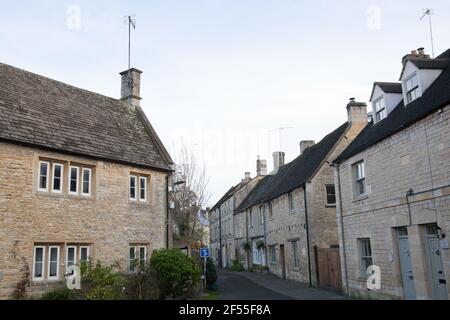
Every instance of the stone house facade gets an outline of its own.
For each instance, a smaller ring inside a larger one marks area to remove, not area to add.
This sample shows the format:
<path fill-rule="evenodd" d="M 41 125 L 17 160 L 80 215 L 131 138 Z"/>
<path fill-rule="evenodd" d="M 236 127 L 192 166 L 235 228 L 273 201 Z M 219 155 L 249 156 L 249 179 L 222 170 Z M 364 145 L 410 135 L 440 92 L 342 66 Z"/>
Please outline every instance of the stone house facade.
<path fill-rule="evenodd" d="M 348 145 L 367 124 L 367 115 L 366 104 L 352 101 L 347 105 L 348 115 L 348 121 L 326 136 L 323 140 L 316 144 L 312 141 L 301 141 L 300 146 L 300 156 L 288 164 L 284 164 L 284 154 L 279 152 L 274 153 L 274 171 L 257 185 L 237 211 L 245 210 L 248 217 L 248 227 L 252 248 L 253 264 L 267 266 L 270 272 L 280 277 L 305 283 L 317 284 L 314 247 L 325 248 L 338 245 L 338 239 L 335 212 L 335 199 L 333 170 L 329 165 L 332 160 L 345 149 Z"/>
<path fill-rule="evenodd" d="M 210 246 L 212 258 L 216 265 L 222 268 L 229 268 L 234 260 L 242 262 L 242 259 L 246 259 L 240 247 L 246 237 L 240 224 L 240 217 L 235 217 L 235 208 L 237 208 L 257 183 L 261 179 L 266 175 L 267 169 L 266 161 L 257 159 L 257 175 L 252 179 L 249 172 L 245 172 L 245 178 L 238 184 L 229 189 L 225 194 L 210 210 L 209 218 L 210 236 Z"/>
<path fill-rule="evenodd" d="M 88 259 L 105 264 L 117 263 L 124 272 L 133 272 L 137 261 L 149 258 L 153 250 L 166 247 L 168 238 L 167 203 L 167 181 L 171 173 L 172 161 L 139 105 L 140 71 L 133 69 L 122 73 L 122 99 L 118 100 L 80 89 L 0 63 L 0 184 L 0 298 L 8 298 L 13 295 L 18 282 L 25 280 L 25 289 L 28 294 L 39 293 L 64 281 L 64 277 L 67 267 Z M 123 80 L 131 77 L 133 81 Z"/>
<path fill-rule="evenodd" d="M 334 162 L 335 180 L 338 202 L 337 211 L 343 280 L 343 286 L 350 295 L 377 298 L 400 299 L 448 299 L 450 276 L 450 252 L 446 236 L 450 233 L 450 81 L 450 49 L 433 60 L 420 49 L 404 57 L 402 74 L 398 83 L 375 83 L 371 100 L 374 111 L 374 119 L 367 127 Z M 373 272 L 380 275 L 378 281 Z"/>

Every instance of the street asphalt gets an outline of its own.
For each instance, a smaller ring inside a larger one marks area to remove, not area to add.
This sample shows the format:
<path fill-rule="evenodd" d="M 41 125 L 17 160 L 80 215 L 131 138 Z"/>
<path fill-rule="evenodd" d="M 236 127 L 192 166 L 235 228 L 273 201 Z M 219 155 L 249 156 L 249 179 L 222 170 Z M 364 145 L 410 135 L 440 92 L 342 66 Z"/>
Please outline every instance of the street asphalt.
<path fill-rule="evenodd" d="M 310 288 L 307 285 L 296 282 L 281 279 L 272 275 L 265 275 L 256 273 L 240 272 L 235 272 L 221 271 L 218 278 L 219 294 L 221 300 L 341 300 L 346 298 L 338 293 L 322 289 Z"/>

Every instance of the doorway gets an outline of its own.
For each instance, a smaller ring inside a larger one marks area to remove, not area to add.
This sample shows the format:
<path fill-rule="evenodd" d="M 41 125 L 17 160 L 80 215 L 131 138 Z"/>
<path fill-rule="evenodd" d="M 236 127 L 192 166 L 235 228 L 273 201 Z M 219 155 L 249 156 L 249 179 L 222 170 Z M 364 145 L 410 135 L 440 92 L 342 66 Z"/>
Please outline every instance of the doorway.
<path fill-rule="evenodd" d="M 399 254 L 400 266 L 402 282 L 403 286 L 403 291 L 404 299 L 409 300 L 416 300 L 416 294 L 414 280 L 411 258 L 411 255 L 409 242 L 408 231 L 406 227 L 402 227 L 397 229 L 398 246 Z"/>
<path fill-rule="evenodd" d="M 446 281 L 442 259 L 441 253 L 440 242 L 436 232 L 437 228 L 437 224 L 430 224 L 425 226 L 426 232 L 426 243 L 430 274 L 433 294 L 433 299 L 438 300 L 448 300 L 448 294 Z"/>
<path fill-rule="evenodd" d="M 282 271 L 282 279 L 286 280 L 286 271 L 285 254 L 285 247 L 283 243 L 281 246 L 280 244 L 280 259 Z"/>

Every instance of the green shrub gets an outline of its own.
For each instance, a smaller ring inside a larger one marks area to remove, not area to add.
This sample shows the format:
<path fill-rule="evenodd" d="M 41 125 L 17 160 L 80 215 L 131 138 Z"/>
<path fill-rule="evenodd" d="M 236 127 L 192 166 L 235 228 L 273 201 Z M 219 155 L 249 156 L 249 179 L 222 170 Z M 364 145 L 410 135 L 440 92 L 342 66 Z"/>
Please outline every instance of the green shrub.
<path fill-rule="evenodd" d="M 71 300 L 75 299 L 75 295 L 74 291 L 69 289 L 66 287 L 60 287 L 49 291 L 44 294 L 40 299 L 43 300 Z"/>
<path fill-rule="evenodd" d="M 232 260 L 232 264 L 230 268 L 230 270 L 236 272 L 240 272 L 245 271 L 245 269 L 241 262 L 240 262 L 236 260 Z"/>
<path fill-rule="evenodd" d="M 126 290 L 125 294 L 127 299 L 136 300 L 152 300 L 157 298 L 157 294 L 158 290 L 157 281 L 155 274 L 150 267 L 149 263 L 145 262 L 143 265 L 139 265 L 137 273 L 128 274 L 126 277 Z"/>
<path fill-rule="evenodd" d="M 206 261 L 206 282 L 208 286 L 212 286 L 217 280 L 217 270 L 214 264 L 212 259 L 208 257 Z"/>
<path fill-rule="evenodd" d="M 159 299 L 165 299 L 170 297 L 175 299 L 192 297 L 196 288 L 198 287 L 200 279 L 200 269 L 193 259 L 185 255 L 179 250 L 158 250 L 153 253 L 150 262 L 151 268 L 158 283 L 159 293 Z"/>
<path fill-rule="evenodd" d="M 117 272 L 114 272 L 114 266 L 104 266 L 99 262 L 94 266 L 92 262 L 83 262 L 80 267 L 82 276 L 81 288 L 84 299 L 91 300 L 111 300 L 124 298 L 124 289 L 126 285 L 126 280 L 125 276 Z"/>

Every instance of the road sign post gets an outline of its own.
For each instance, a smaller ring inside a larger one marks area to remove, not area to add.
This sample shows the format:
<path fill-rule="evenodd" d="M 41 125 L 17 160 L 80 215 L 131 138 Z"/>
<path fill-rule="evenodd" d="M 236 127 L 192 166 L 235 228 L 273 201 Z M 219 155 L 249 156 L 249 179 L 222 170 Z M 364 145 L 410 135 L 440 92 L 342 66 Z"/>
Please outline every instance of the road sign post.
<path fill-rule="evenodd" d="M 203 282 L 202 280 L 203 286 L 203 290 L 206 291 L 206 265 L 207 259 L 209 256 L 209 248 L 201 248 L 200 251 L 200 257 L 203 258 Z"/>

